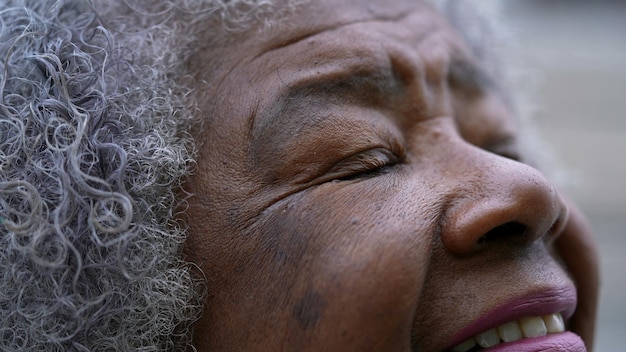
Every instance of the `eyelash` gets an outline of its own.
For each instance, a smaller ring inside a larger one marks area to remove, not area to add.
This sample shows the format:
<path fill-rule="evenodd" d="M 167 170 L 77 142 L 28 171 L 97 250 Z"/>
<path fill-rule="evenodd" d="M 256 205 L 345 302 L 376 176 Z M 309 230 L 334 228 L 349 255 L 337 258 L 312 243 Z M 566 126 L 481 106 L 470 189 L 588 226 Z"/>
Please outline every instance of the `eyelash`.
<path fill-rule="evenodd" d="M 369 170 L 358 173 L 352 174 L 344 177 L 338 178 L 335 180 L 343 181 L 347 181 L 361 179 L 365 179 L 379 176 L 387 173 L 392 165 L 385 165 Z"/>
<path fill-rule="evenodd" d="M 330 174 L 336 173 L 345 176 L 334 177 L 333 180 L 342 181 L 346 181 L 371 178 L 386 174 L 394 166 L 401 162 L 401 158 L 388 149 L 380 148 L 375 148 L 360 153 L 343 160 L 337 164 L 330 170 Z M 511 151 L 501 150 L 492 152 L 500 156 L 516 161 L 521 162 L 521 157 L 517 151 Z"/>
<path fill-rule="evenodd" d="M 355 155 L 342 161 L 334 166 L 330 172 L 340 174 L 340 176 L 334 178 L 334 180 L 344 181 L 369 178 L 379 176 L 388 172 L 390 168 L 400 162 L 400 158 L 389 150 L 381 148 L 375 148 Z"/>

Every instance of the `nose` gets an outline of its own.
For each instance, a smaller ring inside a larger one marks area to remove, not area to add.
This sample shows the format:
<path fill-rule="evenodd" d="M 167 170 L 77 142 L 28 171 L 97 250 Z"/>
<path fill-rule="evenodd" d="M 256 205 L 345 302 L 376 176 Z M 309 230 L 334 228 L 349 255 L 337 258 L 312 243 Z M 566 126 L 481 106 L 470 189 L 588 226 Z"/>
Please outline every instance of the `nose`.
<path fill-rule="evenodd" d="M 518 246 L 526 245 L 546 236 L 552 240 L 558 236 L 566 223 L 567 215 L 567 208 L 554 186 L 537 170 L 525 164 L 501 157 L 471 146 L 464 146 L 472 150 L 463 152 L 464 160 L 453 164 L 457 169 L 460 165 L 464 174 L 445 214 L 442 222 L 441 235 L 445 248 L 452 253 L 461 256 L 474 253 L 493 243 L 500 243 Z"/>

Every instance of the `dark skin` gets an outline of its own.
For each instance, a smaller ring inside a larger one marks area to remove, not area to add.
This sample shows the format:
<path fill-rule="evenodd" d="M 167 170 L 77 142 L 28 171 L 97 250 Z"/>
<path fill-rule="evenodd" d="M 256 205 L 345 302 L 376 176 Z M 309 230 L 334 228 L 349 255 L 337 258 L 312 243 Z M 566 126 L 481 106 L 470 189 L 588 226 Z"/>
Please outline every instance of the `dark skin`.
<path fill-rule="evenodd" d="M 495 81 L 486 74 L 458 34 L 433 9 L 417 1 L 346 1 L 324 0 L 305 5 L 284 21 L 290 25 L 243 36 L 220 53 L 198 54 L 190 65 L 208 85 L 201 102 L 208 128 L 195 136 L 201 146 L 197 170 L 187 185 L 193 194 L 187 212 L 190 227 L 186 253 L 206 274 L 209 292 L 204 316 L 195 326 L 195 345 L 201 351 L 444 351 L 455 333 L 479 317 L 510 300 L 538 292 L 562 292 L 578 285 L 579 308 L 568 324 L 591 345 L 597 296 L 597 263 L 590 232 L 576 211 L 570 211 L 559 192 L 540 172 L 527 165 L 517 143 L 518 127 Z"/>

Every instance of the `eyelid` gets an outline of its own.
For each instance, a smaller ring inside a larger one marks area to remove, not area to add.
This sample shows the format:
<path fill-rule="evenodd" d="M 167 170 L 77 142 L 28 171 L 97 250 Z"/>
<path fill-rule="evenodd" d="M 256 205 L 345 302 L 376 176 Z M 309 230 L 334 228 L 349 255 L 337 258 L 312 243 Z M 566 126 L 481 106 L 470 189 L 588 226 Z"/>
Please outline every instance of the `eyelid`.
<path fill-rule="evenodd" d="M 340 161 L 340 162 L 334 165 L 326 174 L 334 179 L 343 179 L 354 178 L 367 173 L 370 173 L 385 167 L 394 165 L 400 162 L 400 158 L 390 150 L 382 147 L 377 147 L 360 152 Z"/>

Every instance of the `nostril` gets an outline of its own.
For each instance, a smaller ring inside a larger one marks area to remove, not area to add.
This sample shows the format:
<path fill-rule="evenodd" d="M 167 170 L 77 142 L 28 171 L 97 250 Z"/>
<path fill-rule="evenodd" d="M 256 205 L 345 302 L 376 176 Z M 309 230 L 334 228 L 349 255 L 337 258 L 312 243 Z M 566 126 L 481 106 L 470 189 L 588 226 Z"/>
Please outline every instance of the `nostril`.
<path fill-rule="evenodd" d="M 512 221 L 501 225 L 496 227 L 488 232 L 478 239 L 478 244 L 484 244 L 490 242 L 508 241 L 521 242 L 526 242 L 528 234 L 528 227 L 521 223 Z"/>

